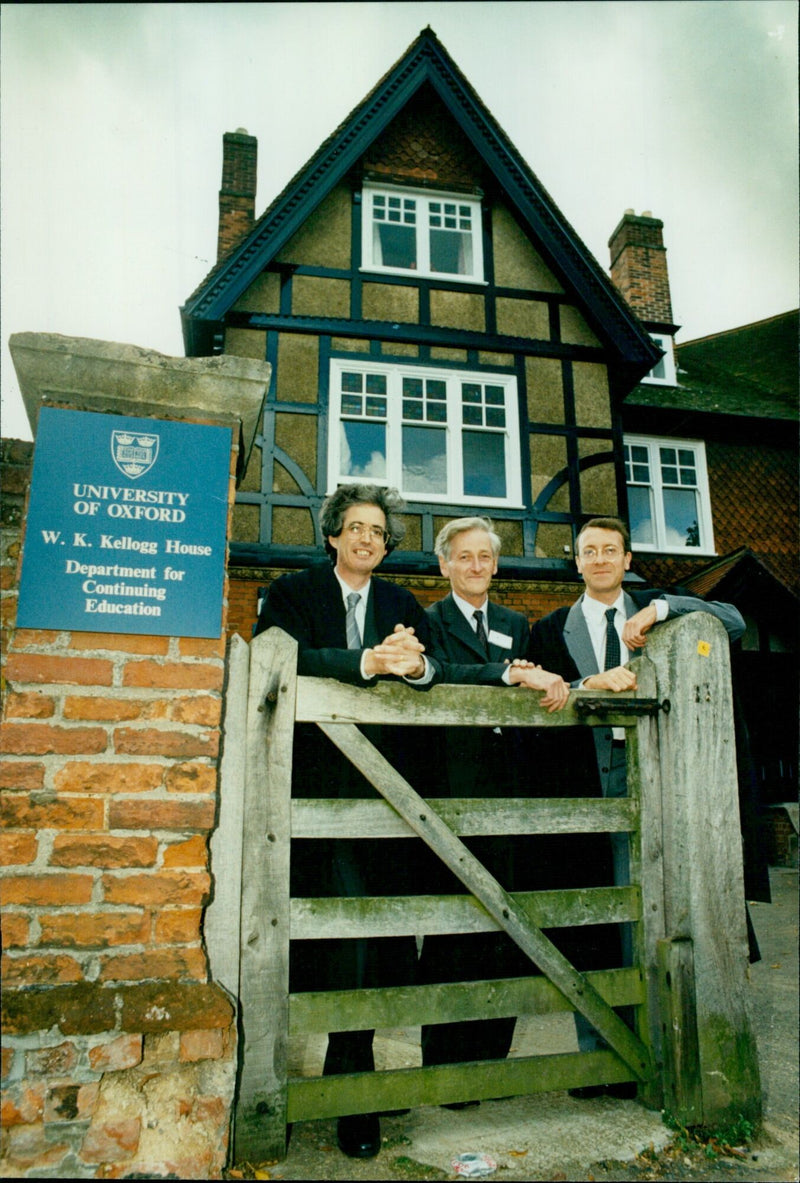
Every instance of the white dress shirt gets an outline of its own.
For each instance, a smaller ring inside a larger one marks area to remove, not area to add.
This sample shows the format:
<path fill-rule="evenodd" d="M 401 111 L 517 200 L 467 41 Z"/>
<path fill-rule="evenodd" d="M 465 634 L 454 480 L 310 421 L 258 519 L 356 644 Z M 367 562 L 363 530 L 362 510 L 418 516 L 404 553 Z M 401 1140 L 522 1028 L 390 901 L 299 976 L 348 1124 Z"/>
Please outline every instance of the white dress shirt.
<path fill-rule="evenodd" d="M 626 664 L 632 654 L 623 643 L 622 632 L 627 619 L 624 602 L 624 592 L 621 590 L 614 604 L 607 604 L 588 595 L 584 595 L 580 605 L 586 622 L 596 659 L 598 671 L 603 672 L 605 664 L 606 630 L 607 623 L 605 614 L 612 606 L 615 610 L 614 623 L 619 639 L 622 666 Z M 657 623 L 667 618 L 669 607 L 667 601 L 661 597 L 651 602 L 655 605 Z M 625 728 L 612 728 L 613 740 L 625 740 Z"/>
<path fill-rule="evenodd" d="M 334 572 L 341 589 L 344 607 L 346 611 L 348 596 L 356 592 L 360 597 L 355 609 L 355 616 L 363 646 L 363 642 L 366 620 L 366 609 L 370 588 L 371 580 L 369 580 L 359 589 L 352 588 L 341 577 L 335 567 Z M 433 668 L 423 653 L 424 673 L 419 679 L 404 678 L 404 680 L 417 685 L 424 685 L 431 681 L 433 674 Z M 360 675 L 366 682 L 370 677 L 365 672 L 364 666 L 367 649 L 363 647 L 360 665 Z"/>

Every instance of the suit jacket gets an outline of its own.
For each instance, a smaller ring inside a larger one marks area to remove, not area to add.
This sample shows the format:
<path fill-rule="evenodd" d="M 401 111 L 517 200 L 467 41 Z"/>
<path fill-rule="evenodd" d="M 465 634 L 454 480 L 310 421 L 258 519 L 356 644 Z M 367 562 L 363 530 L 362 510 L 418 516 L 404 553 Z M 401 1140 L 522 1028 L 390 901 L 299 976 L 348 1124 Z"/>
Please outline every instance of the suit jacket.
<path fill-rule="evenodd" d="M 583 679 L 600 671 L 581 606 L 582 596 L 572 606 L 557 609 L 532 625 L 527 656 L 551 672 L 558 673 L 573 686 L 578 686 Z M 694 597 L 669 594 L 656 589 L 624 592 L 625 613 L 628 619 L 656 598 L 664 598 L 669 606 L 668 619 L 695 611 L 706 612 L 721 620 L 732 642 L 741 637 L 745 629 L 744 619 L 733 605 L 704 601 Z M 612 736 L 611 728 L 592 728 L 600 787 L 605 789 L 609 779 Z"/>
<path fill-rule="evenodd" d="M 449 593 L 445 598 L 428 608 L 427 615 L 430 628 L 430 652 L 442 669 L 443 680 L 450 683 L 496 685 L 501 683 L 506 661 L 525 655 L 528 642 L 529 629 L 527 618 L 521 613 L 488 601 L 486 628 L 489 635 L 489 656 L 485 655 L 476 634 Z M 500 644 L 500 637 L 508 639 L 508 644 Z"/>

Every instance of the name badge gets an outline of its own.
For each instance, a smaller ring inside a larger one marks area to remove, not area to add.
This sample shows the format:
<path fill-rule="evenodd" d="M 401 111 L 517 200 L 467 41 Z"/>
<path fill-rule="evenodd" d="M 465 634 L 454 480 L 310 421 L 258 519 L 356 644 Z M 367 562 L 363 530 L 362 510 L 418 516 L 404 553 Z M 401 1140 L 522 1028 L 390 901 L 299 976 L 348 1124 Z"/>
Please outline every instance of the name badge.
<path fill-rule="evenodd" d="M 499 646 L 505 649 L 512 649 L 512 636 L 498 632 L 494 630 L 490 630 L 488 637 L 489 643 Z"/>

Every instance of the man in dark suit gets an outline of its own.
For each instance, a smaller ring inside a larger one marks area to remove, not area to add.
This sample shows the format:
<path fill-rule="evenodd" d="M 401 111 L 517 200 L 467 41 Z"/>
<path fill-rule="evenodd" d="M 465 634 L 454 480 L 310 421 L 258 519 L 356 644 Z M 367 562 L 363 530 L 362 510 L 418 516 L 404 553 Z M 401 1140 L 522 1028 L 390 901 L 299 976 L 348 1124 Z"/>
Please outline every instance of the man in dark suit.
<path fill-rule="evenodd" d="M 402 537 L 401 500 L 395 491 L 368 485 L 340 486 L 322 505 L 319 522 L 332 560 L 278 578 L 268 590 L 255 632 L 277 625 L 298 641 L 298 674 L 333 678 L 365 687 L 386 676 L 404 677 L 418 686 L 432 683 L 439 673 L 422 653 L 430 634 L 424 611 L 409 592 L 372 574 Z M 292 851 L 291 888 L 292 896 L 407 894 L 418 840 L 336 840 L 295 840 Z M 414 937 L 395 938 L 293 942 L 290 951 L 290 989 L 294 991 L 412 984 L 417 952 Z M 375 797 L 379 795 L 314 725 L 297 725 L 293 753 L 293 797 Z M 324 1074 L 373 1070 L 373 1030 L 329 1034 Z M 372 1157 L 381 1149 L 378 1114 L 341 1116 L 337 1131 L 340 1148 L 351 1157 Z M 403 769 L 409 746 L 398 733 L 402 728 L 362 728 L 394 765 Z"/>
<path fill-rule="evenodd" d="M 632 653 L 646 645 L 648 632 L 661 621 L 696 611 L 707 613 L 719 619 L 734 642 L 746 629 L 742 616 L 734 606 L 651 589 L 624 591 L 622 584 L 632 560 L 629 531 L 621 519 L 604 517 L 589 520 L 578 535 L 576 564 L 587 589 L 572 606 L 559 608 L 532 625 L 527 657 L 560 674 L 573 687 L 617 692 L 636 688 L 636 677 L 626 664 Z M 625 796 L 627 791 L 624 730 L 607 727 L 581 728 L 542 738 L 540 742 L 551 785 L 580 785 L 579 795 Z M 612 838 L 614 884 L 623 886 L 629 882 L 628 835 L 615 833 Z M 578 1017 L 577 1025 L 582 1051 L 601 1046 L 595 1032 Z M 627 924 L 621 931 L 623 964 L 632 965 L 631 935 Z M 627 1094 L 628 1086 L 609 1086 L 598 1089 L 573 1090 L 576 1096 L 597 1095 L 598 1091 Z"/>
<path fill-rule="evenodd" d="M 563 708 L 568 699 L 568 688 L 562 679 L 523 661 L 530 633 L 526 616 L 491 601 L 488 594 L 500 552 L 500 539 L 487 518 L 476 517 L 453 520 L 441 529 L 434 545 L 442 573 L 450 580 L 451 593 L 428 609 L 431 641 L 427 652 L 442 667 L 445 682 L 493 685 L 521 685 L 545 691 L 541 701 L 550 711 Z M 522 749 L 518 731 L 469 727 L 448 727 L 440 736 L 431 770 L 429 795 L 459 798 L 524 795 Z M 420 961 L 420 980 L 427 982 L 460 981 L 531 973 L 532 965 L 505 933 L 439 935 L 425 938 Z M 423 1065 L 505 1057 L 510 1047 L 515 1017 L 422 1026 Z M 467 840 L 467 845 L 508 891 L 514 889 L 514 839 L 495 836 Z M 447 872 L 442 871 L 435 886 L 438 892 L 463 892 L 463 886 Z M 521 665 L 511 666 L 513 659 L 523 659 Z"/>

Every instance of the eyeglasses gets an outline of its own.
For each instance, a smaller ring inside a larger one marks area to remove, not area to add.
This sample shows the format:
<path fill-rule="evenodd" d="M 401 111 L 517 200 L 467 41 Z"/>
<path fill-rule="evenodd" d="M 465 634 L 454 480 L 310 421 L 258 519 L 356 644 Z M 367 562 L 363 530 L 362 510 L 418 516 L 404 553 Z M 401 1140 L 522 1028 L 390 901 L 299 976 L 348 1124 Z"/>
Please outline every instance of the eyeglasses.
<path fill-rule="evenodd" d="M 388 543 L 390 533 L 380 526 L 362 523 L 357 520 L 348 524 L 345 528 L 346 532 L 352 537 L 367 537 L 373 541 L 377 542 Z"/>
<path fill-rule="evenodd" d="M 580 555 L 581 559 L 591 562 L 595 561 L 599 557 L 608 560 L 613 560 L 619 557 L 623 552 L 620 547 L 612 545 L 608 545 L 598 550 L 593 547 L 587 547 L 581 550 Z"/>

